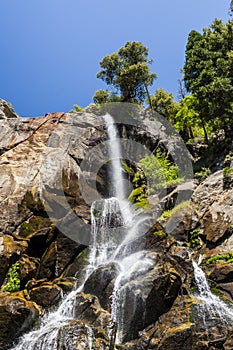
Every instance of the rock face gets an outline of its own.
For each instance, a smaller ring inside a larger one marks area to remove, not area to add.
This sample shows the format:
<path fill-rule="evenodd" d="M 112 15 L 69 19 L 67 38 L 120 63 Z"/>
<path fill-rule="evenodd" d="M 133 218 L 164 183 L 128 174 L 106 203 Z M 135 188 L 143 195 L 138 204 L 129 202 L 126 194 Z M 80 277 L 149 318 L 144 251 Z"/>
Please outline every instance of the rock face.
<path fill-rule="evenodd" d="M 21 335 L 30 329 L 40 314 L 52 309 L 77 285 L 82 286 L 88 263 L 91 219 L 90 206 L 93 201 L 101 197 L 108 197 L 111 188 L 107 180 L 108 159 L 101 148 L 107 138 L 103 118 L 90 112 L 76 113 L 53 113 L 41 118 L 19 118 L 5 101 L 0 100 L 0 283 L 1 287 L 0 300 L 0 348 L 5 350 Z M 143 253 L 153 262 L 146 271 L 141 269 L 139 256 L 138 267 L 131 276 L 130 280 L 125 280 L 121 292 L 123 325 L 120 329 L 122 344 L 117 345 L 117 349 L 164 350 L 174 350 L 233 349 L 232 325 L 225 323 L 218 317 L 205 321 L 200 311 L 191 257 L 197 261 L 199 255 L 203 255 L 202 266 L 207 275 L 212 289 L 231 304 L 233 300 L 233 267 L 232 260 L 233 234 L 233 189 L 224 185 L 223 171 L 217 171 L 197 186 L 189 198 L 194 186 L 192 180 L 169 190 L 158 204 L 155 196 L 150 198 L 150 203 L 157 203 L 152 210 L 156 213 L 163 209 L 171 209 L 178 197 L 177 205 L 184 200 L 187 205 L 179 207 L 168 216 L 148 227 L 144 235 L 131 244 L 144 249 Z M 60 328 L 57 340 L 57 349 L 102 349 L 113 350 L 113 339 L 109 335 L 110 315 L 114 285 L 121 267 L 115 262 L 99 266 L 89 277 L 81 290 L 75 294 L 74 318 Z M 177 138 L 165 139 L 165 133 L 155 127 L 152 120 L 145 115 L 141 120 L 143 127 L 140 131 L 136 126 L 119 124 L 119 133 L 151 147 L 163 142 L 172 153 Z M 183 162 L 183 155 L 181 151 L 178 162 Z M 180 151 L 183 145 L 178 145 Z"/>
<path fill-rule="evenodd" d="M 0 323 L 1 327 L 0 338 L 0 343 L 1 349 L 6 349 L 7 345 L 13 341 L 17 336 L 22 335 L 26 331 L 32 326 L 34 320 L 41 314 L 41 310 L 36 303 L 31 302 L 26 300 L 23 291 L 19 293 L 0 293 Z"/>
<path fill-rule="evenodd" d="M 0 99 L 0 119 L 7 119 L 14 118 L 18 118 L 18 116 L 14 111 L 10 103 L 9 103 L 2 99 Z"/>

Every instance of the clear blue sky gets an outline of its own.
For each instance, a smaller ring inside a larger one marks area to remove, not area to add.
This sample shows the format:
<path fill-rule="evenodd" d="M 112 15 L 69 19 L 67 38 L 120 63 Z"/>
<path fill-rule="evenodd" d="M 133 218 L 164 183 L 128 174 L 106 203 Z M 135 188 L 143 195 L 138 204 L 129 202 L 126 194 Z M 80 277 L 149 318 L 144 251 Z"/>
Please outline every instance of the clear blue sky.
<path fill-rule="evenodd" d="M 140 41 L 149 48 L 149 56 L 155 60 L 150 69 L 157 73 L 158 78 L 151 91 L 161 87 L 177 96 L 178 85 L 177 80 L 181 77 L 180 70 L 184 62 L 184 53 L 188 35 L 192 29 L 201 31 L 203 27 L 208 27 L 215 18 L 221 18 L 224 22 L 229 18 L 228 13 L 229 0 L 120 0 L 116 1 L 110 0 L 8 0 L 1 2 L 1 27 L 2 32 L 0 44 L 1 49 L 0 80 L 0 97 L 12 102 L 17 113 L 24 116 L 35 116 L 55 111 L 69 111 L 75 103 L 85 106 L 92 102 L 92 98 L 96 90 L 106 87 L 104 83 L 96 78 L 96 74 L 99 70 L 99 62 L 105 55 L 116 51 L 128 41 Z"/>

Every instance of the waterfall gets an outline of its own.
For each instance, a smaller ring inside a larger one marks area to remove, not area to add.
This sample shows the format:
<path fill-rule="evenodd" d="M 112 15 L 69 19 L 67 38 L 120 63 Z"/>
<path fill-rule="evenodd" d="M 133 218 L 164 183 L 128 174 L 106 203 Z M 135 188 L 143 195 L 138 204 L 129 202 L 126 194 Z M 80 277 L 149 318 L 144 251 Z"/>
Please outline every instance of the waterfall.
<path fill-rule="evenodd" d="M 113 188 L 113 193 L 111 194 L 119 200 L 124 200 L 126 196 L 125 191 L 123 173 L 121 165 L 121 152 L 118 133 L 117 129 L 114 124 L 114 120 L 111 115 L 107 113 L 104 117 L 104 119 L 106 124 L 107 132 L 109 139 L 109 143 L 110 147 L 109 152 L 109 157 L 111 161 L 112 169 L 111 184 Z"/>
<path fill-rule="evenodd" d="M 17 345 L 11 350 L 57 350 L 61 348 L 59 338 L 63 327 L 69 324 L 74 319 L 74 311 L 77 293 L 83 290 L 85 283 L 91 275 L 93 271 L 102 265 L 111 262 L 117 263 L 120 271 L 115 281 L 113 293 L 111 299 L 111 321 L 113 325 L 118 324 L 117 342 L 121 342 L 124 329 L 124 321 L 125 285 L 132 278 L 146 272 L 153 267 L 153 262 L 144 250 L 135 251 L 133 243 L 145 218 L 137 215 L 126 198 L 123 171 L 121 167 L 121 150 L 117 130 L 112 117 L 108 114 L 104 115 L 109 141 L 109 157 L 111 161 L 112 170 L 111 183 L 113 189 L 111 198 L 99 200 L 94 202 L 91 207 L 91 244 L 89 248 L 89 261 L 88 265 L 85 269 L 85 276 L 83 284 L 66 296 L 56 311 L 50 312 L 42 317 L 39 328 L 28 333 L 21 337 Z M 94 336 L 91 327 L 86 326 L 86 337 L 87 341 L 86 348 L 91 350 L 94 340 Z M 130 249 L 126 244 L 130 242 Z"/>
<path fill-rule="evenodd" d="M 124 227 L 123 233 L 119 239 L 117 239 L 117 244 L 114 249 L 112 249 L 111 261 L 117 261 L 120 271 L 116 279 L 112 296 L 111 313 L 111 320 L 113 325 L 116 324 L 118 329 L 116 337 L 116 342 L 121 343 L 123 337 L 124 323 L 125 286 L 126 282 L 137 275 L 142 274 L 147 272 L 153 264 L 152 260 L 147 257 L 145 251 L 134 252 L 134 244 L 126 245 L 136 239 L 138 235 L 140 225 L 146 220 L 146 216 L 141 216 L 137 214 L 126 198 L 125 180 L 124 180 L 121 162 L 122 157 L 118 133 L 116 126 L 114 124 L 114 120 L 110 114 L 106 114 L 104 118 L 110 143 L 109 156 L 111 161 L 112 171 L 112 176 L 113 194 L 119 204 L 120 212 L 122 216 Z M 119 237 L 117 233 L 114 238 Z"/>
<path fill-rule="evenodd" d="M 224 323 L 228 323 L 232 322 L 233 316 L 233 309 L 230 307 L 216 295 L 212 293 L 205 274 L 196 262 L 193 261 L 194 274 L 195 282 L 197 288 L 198 294 L 197 292 L 197 297 L 201 302 L 200 309 L 203 319 L 204 325 L 209 319 L 218 318 Z"/>

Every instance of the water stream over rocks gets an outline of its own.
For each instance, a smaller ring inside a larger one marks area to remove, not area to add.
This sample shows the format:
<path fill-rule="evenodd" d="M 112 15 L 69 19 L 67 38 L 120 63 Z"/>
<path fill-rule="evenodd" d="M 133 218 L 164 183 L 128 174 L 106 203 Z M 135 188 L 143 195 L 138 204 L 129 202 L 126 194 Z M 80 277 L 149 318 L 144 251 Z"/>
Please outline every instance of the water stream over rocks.
<path fill-rule="evenodd" d="M 222 323 L 232 323 L 233 317 L 233 308 L 229 306 L 216 295 L 212 293 L 208 282 L 205 274 L 199 266 L 199 264 L 193 261 L 194 274 L 196 287 L 197 287 L 197 298 L 201 301 L 200 308 L 200 315 L 202 315 L 204 325 L 208 328 L 207 325 L 208 320 L 214 319 L 216 318 L 220 319 Z"/>
<path fill-rule="evenodd" d="M 124 314 L 124 307 L 128 285 L 129 281 L 145 273 L 153 268 L 154 262 L 149 256 L 147 251 L 134 249 L 133 238 L 137 236 L 137 224 L 141 225 L 143 221 L 142 217 L 138 217 L 127 200 L 125 192 L 123 171 L 121 165 L 121 154 L 116 127 L 111 116 L 107 114 L 104 118 L 110 142 L 109 156 L 111 160 L 112 171 L 111 172 L 112 176 L 111 181 L 113 197 L 107 199 L 99 200 L 93 203 L 91 209 L 91 234 L 92 240 L 90 248 L 88 265 L 86 268 L 84 282 L 64 298 L 62 302 L 56 311 L 48 313 L 42 317 L 39 328 L 30 332 L 22 337 L 17 345 L 11 350 L 55 350 L 60 349 L 61 343 L 61 338 L 65 328 L 71 323 L 76 320 L 77 297 L 82 291 L 87 292 L 89 280 L 98 269 L 109 265 L 114 266 L 115 272 L 115 280 L 110 301 L 110 323 L 109 325 L 111 337 L 111 330 L 116 324 L 118 328 L 117 337 L 117 342 L 121 342 L 124 336 L 125 322 L 130 322 L 129 315 Z M 86 347 L 91 350 L 94 337 L 92 327 L 86 325 Z M 130 248 L 126 245 L 130 241 Z"/>
<path fill-rule="evenodd" d="M 138 244 L 134 244 L 144 222 L 148 217 L 139 215 L 127 200 L 124 175 L 121 165 L 121 151 L 117 129 L 111 116 L 107 114 L 104 118 L 109 139 L 109 157 L 111 161 L 111 177 L 110 182 L 112 189 L 110 198 L 95 201 L 91 207 L 91 244 L 89 248 L 88 263 L 85 268 L 83 281 L 78 284 L 76 289 L 65 296 L 57 309 L 46 314 L 41 318 L 39 326 L 34 330 L 21 337 L 18 343 L 10 350 L 49 350 L 92 349 L 96 348 L 96 335 L 100 328 L 108 329 L 110 340 L 113 335 L 113 330 L 117 329 L 116 338 L 116 343 L 121 343 L 136 338 L 139 331 L 151 324 L 163 314 L 168 311 L 179 292 L 182 281 L 174 269 L 169 270 L 169 261 L 156 265 L 159 258 L 159 253 L 146 250 Z M 197 263 L 193 262 L 194 276 L 197 289 L 197 297 L 200 301 L 200 311 L 203 315 L 203 322 L 206 323 L 207 318 L 220 318 L 226 323 L 233 319 L 233 310 L 218 297 L 212 294 L 204 273 L 200 268 Z M 158 304 L 157 310 L 151 310 L 151 305 Z M 94 315 L 95 321 L 90 323 L 90 315 Z M 151 303 L 146 304 L 149 295 Z M 165 294 L 160 293 L 161 289 L 165 290 Z M 160 284 L 164 287 L 159 289 Z M 135 319 L 139 320 L 137 325 Z M 106 288 L 101 286 L 102 283 Z"/>

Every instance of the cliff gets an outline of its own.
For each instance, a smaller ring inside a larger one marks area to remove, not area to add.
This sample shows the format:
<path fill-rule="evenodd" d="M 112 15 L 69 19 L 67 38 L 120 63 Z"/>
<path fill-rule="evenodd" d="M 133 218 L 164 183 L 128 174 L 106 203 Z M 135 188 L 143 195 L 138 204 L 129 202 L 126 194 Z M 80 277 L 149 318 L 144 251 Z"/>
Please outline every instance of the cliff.
<path fill-rule="evenodd" d="M 0 298 L 0 348 L 5 349 L 33 326 L 40 315 L 54 308 L 77 284 L 81 284 L 87 263 L 90 239 L 90 208 L 92 201 L 109 195 L 106 160 L 99 148 L 107 139 L 103 118 L 91 112 L 75 113 L 55 113 L 38 118 L 20 118 L 3 103 L 1 103 L 0 140 L 0 278 L 1 287 Z M 127 318 L 123 336 L 123 344 L 116 346 L 120 349 L 194 349 L 233 349 L 233 332 L 231 322 L 225 322 L 217 312 L 210 320 L 204 320 L 198 297 L 192 261 L 202 256 L 202 267 L 209 279 L 213 291 L 231 306 L 233 295 L 233 255 L 232 251 L 233 203 L 232 175 L 220 170 L 199 184 L 189 179 L 181 185 L 175 186 L 158 199 L 150 198 L 155 213 L 162 202 L 170 215 L 160 216 L 136 241 L 142 246 L 153 265 L 144 275 L 135 275 L 133 279 L 127 282 L 124 314 Z M 109 264 L 97 270 L 85 284 L 81 293 L 77 293 L 74 319 L 62 331 L 62 349 L 85 349 L 85 340 L 89 340 L 86 326 L 92 326 L 95 349 L 109 349 L 108 327 L 110 318 L 110 299 L 118 266 Z M 144 140 L 151 145 L 160 142 L 171 148 L 181 146 L 175 136 L 170 141 L 153 130 L 153 123 L 145 117 L 141 121 L 144 131 L 137 132 L 136 126 L 119 124 L 119 131 L 140 143 Z M 180 151 L 181 163 L 184 154 Z"/>

